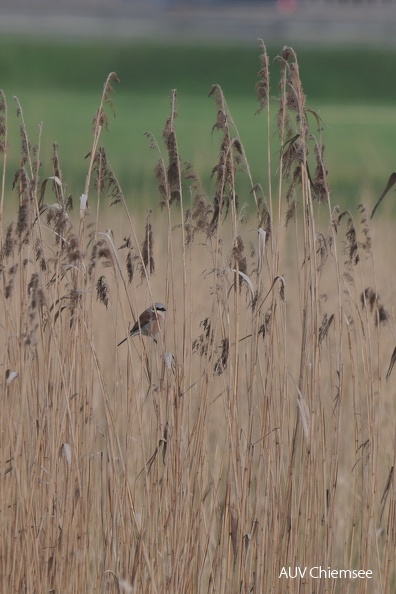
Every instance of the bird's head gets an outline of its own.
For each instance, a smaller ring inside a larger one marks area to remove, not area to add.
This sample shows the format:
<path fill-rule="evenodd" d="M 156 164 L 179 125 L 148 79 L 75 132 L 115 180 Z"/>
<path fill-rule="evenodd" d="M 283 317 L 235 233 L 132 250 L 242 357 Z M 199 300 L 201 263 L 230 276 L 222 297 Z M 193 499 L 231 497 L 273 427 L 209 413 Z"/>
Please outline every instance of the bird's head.
<path fill-rule="evenodd" d="M 165 306 L 161 303 L 158 302 L 154 304 L 153 312 L 154 310 L 154 309 L 158 312 L 166 313 L 166 309 Z"/>

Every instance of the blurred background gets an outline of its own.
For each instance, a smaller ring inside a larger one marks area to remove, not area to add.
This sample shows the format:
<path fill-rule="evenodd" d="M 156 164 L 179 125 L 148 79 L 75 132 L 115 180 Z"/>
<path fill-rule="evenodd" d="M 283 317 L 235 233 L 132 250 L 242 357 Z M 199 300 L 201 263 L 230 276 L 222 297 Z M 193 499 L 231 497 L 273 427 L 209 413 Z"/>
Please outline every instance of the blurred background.
<path fill-rule="evenodd" d="M 155 38 L 211 40 L 244 40 L 250 42 L 258 37 L 265 37 L 267 41 L 283 42 L 287 39 L 289 43 L 299 40 L 312 43 L 335 42 L 370 42 L 393 43 L 396 17 L 395 0 L 80 0 L 1 0 L 1 31 L 29 34 L 64 34 L 68 36 L 104 35 L 140 39 Z"/>
<path fill-rule="evenodd" d="M 216 135 L 211 132 L 216 116 L 216 106 L 208 96 L 212 83 L 221 85 L 248 157 L 255 180 L 266 186 L 266 120 L 257 114 L 255 87 L 259 67 L 259 38 L 265 42 L 270 57 L 273 134 L 276 138 L 276 102 L 279 66 L 276 57 L 285 45 L 291 45 L 297 53 L 308 106 L 322 117 L 325 151 L 333 202 L 346 205 L 375 200 L 395 166 L 394 140 L 396 129 L 395 35 L 396 0 L 50 0 L 0 0 L 0 87 L 5 93 L 8 109 L 9 188 L 19 159 L 19 123 L 13 96 L 20 100 L 32 143 L 41 143 L 42 178 L 51 174 L 51 146 L 58 142 L 65 181 L 73 195 L 78 196 L 82 191 L 87 163 L 84 159 L 92 143 L 92 118 L 99 102 L 104 81 L 110 71 L 116 71 L 120 79 L 113 96 L 115 117 L 110 117 L 109 131 L 102 138 L 110 162 L 129 200 L 146 205 L 157 199 L 153 169 L 158 157 L 150 151 L 144 132 L 151 131 L 161 144 L 161 132 L 169 112 L 171 90 L 178 89 L 178 139 L 182 161 L 192 162 L 200 175 L 206 191 L 210 193 L 210 174 L 218 149 Z M 279 148 L 274 140 L 274 175 Z"/>

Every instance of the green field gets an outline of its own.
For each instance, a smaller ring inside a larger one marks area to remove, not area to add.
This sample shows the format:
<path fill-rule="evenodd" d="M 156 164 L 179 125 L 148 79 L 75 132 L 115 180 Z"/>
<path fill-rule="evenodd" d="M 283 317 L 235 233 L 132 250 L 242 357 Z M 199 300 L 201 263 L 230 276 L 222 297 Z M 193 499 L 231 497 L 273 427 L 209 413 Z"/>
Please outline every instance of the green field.
<path fill-rule="evenodd" d="M 9 110 L 9 172 L 19 164 L 18 123 L 12 96 L 17 95 L 22 105 L 32 144 L 38 142 L 38 123 L 43 122 L 41 149 L 44 177 L 51 173 L 50 155 L 53 141 L 59 144 L 64 176 L 70 192 L 77 197 L 81 193 L 87 166 L 84 157 L 91 147 L 91 123 L 107 74 L 115 70 L 121 80 L 113 96 L 116 117 L 110 119 L 109 133 L 102 138 L 110 162 L 128 198 L 149 203 L 156 191 L 153 170 L 157 158 L 150 150 L 144 132 L 151 131 L 160 142 L 163 127 L 169 112 L 169 99 L 172 88 L 178 91 L 177 134 L 182 161 L 192 162 L 203 181 L 206 193 L 211 193 L 210 174 L 218 148 L 218 140 L 211 130 L 216 118 L 216 106 L 208 94 L 213 82 L 221 85 L 248 157 L 254 180 L 266 187 L 266 116 L 255 116 L 257 105 L 255 87 L 259 65 L 259 49 L 255 46 L 192 46 L 141 44 L 58 43 L 5 38 L 0 43 L 0 86 L 6 94 Z M 394 167 L 394 133 L 396 124 L 395 81 L 383 73 L 392 72 L 394 60 L 393 51 L 374 49 L 309 49 L 297 47 L 300 70 L 308 105 L 322 117 L 326 161 L 334 200 L 345 205 L 376 196 Z M 271 59 L 271 90 L 274 97 L 278 94 L 278 62 L 274 59 L 282 48 L 267 48 Z M 272 104 L 273 172 L 275 176 L 279 152 L 276 130 L 277 102 L 275 98 Z M 249 192 L 249 187 L 241 181 L 241 193 Z"/>

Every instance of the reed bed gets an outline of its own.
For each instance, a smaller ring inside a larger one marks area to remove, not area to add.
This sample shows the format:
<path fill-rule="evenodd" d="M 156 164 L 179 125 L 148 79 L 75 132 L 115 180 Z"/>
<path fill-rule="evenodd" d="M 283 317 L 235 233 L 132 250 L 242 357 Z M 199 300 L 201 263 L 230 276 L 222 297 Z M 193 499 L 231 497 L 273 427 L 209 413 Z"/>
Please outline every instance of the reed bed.
<path fill-rule="evenodd" d="M 0 571 L 2 592 L 277 593 L 394 593 L 396 585 L 395 550 L 395 406 L 391 357 L 395 345 L 391 249 L 383 238 L 390 225 L 378 214 L 370 221 L 371 204 L 361 204 L 356 212 L 342 211 L 332 202 L 327 181 L 322 124 L 317 114 L 307 107 L 295 51 L 285 47 L 271 67 L 280 69 L 280 85 L 276 99 L 270 93 L 270 61 L 262 43 L 257 86 L 257 135 L 262 135 L 263 179 L 252 179 L 247 155 L 220 86 L 213 86 L 214 124 L 207 127 L 218 147 L 211 188 L 203 188 L 193 164 L 184 163 L 177 141 L 177 96 L 174 90 L 162 140 L 148 134 L 148 141 L 157 154 L 158 205 L 142 215 L 124 195 L 100 142 L 111 108 L 115 73 L 109 74 L 93 123 L 93 144 L 87 159 L 86 182 L 76 212 L 63 180 L 59 147 L 53 146 L 52 175 L 43 180 L 39 144 L 32 147 L 18 100 L 17 109 L 21 133 L 21 158 L 11 197 L 6 189 L 8 100 L 1 94 L 0 124 L 2 160 L 1 227 L 1 312 Z M 167 307 L 166 325 L 156 341 L 138 335 L 116 348 L 142 310 L 159 300 Z M 311 568 L 372 571 L 369 578 L 311 576 Z M 280 148 L 276 162 L 270 157 L 275 142 Z M 238 194 L 248 179 L 251 194 Z M 270 182 L 277 171 L 276 188 Z"/>

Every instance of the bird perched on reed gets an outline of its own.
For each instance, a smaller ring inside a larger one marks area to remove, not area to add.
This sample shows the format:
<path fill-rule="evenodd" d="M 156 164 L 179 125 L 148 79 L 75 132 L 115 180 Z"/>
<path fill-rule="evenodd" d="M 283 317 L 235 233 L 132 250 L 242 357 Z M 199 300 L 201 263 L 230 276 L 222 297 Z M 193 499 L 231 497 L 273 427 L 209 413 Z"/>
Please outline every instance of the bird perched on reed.
<path fill-rule="evenodd" d="M 144 336 L 152 337 L 156 343 L 155 337 L 163 326 L 165 319 L 165 314 L 166 310 L 164 305 L 158 302 L 146 309 L 140 316 L 130 331 L 129 336 L 132 337 L 140 334 Z M 128 336 L 116 345 L 119 346 L 125 342 Z"/>

